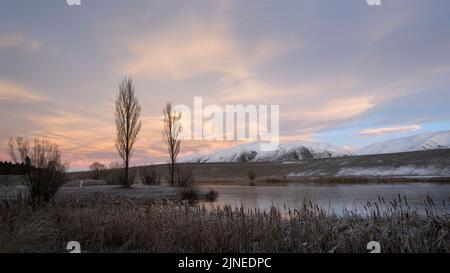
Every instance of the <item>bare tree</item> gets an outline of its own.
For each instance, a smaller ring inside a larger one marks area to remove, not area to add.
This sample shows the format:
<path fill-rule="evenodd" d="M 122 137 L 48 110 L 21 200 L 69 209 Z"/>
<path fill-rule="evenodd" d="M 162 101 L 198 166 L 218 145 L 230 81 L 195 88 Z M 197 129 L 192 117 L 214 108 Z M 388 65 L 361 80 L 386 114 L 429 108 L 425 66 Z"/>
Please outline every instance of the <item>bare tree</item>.
<path fill-rule="evenodd" d="M 167 146 L 170 159 L 169 171 L 170 175 L 170 179 L 169 183 L 172 185 L 175 185 L 175 181 L 177 157 L 179 153 L 180 149 L 180 142 L 179 138 L 181 130 L 181 126 L 177 126 L 181 118 L 181 113 L 174 113 L 172 110 L 172 106 L 170 102 L 168 102 L 163 110 L 164 116 L 164 124 L 162 132 L 162 138 Z"/>
<path fill-rule="evenodd" d="M 28 140 L 19 137 L 17 138 L 11 138 L 8 143 L 8 151 L 11 158 L 14 162 L 24 164 L 26 169 L 23 177 L 23 181 L 30 195 L 30 200 L 34 206 L 39 204 L 42 202 L 47 202 L 51 200 L 65 181 L 65 174 L 68 168 L 68 163 L 62 161 L 61 153 L 57 145 L 49 142 L 44 138 L 39 138 L 35 137 L 31 147 Z"/>
<path fill-rule="evenodd" d="M 124 78 L 119 87 L 119 92 L 115 104 L 116 105 L 115 112 L 115 120 L 117 132 L 115 145 L 117 150 L 125 165 L 125 174 L 122 183 L 125 187 L 130 187 L 132 183 L 129 179 L 129 161 L 132 154 L 132 149 L 142 125 L 140 119 L 141 111 L 141 107 L 135 94 L 133 83 L 131 78 Z"/>
<path fill-rule="evenodd" d="M 29 150 L 29 144 L 27 140 L 25 138 L 21 137 L 16 137 L 18 138 L 10 138 L 8 142 L 8 150 L 11 160 L 15 163 L 25 163 L 25 161 L 28 161 L 27 157 Z"/>
<path fill-rule="evenodd" d="M 104 164 L 97 162 L 93 162 L 89 167 L 91 178 L 95 180 L 101 180 L 104 176 L 107 168 L 106 167 Z"/>

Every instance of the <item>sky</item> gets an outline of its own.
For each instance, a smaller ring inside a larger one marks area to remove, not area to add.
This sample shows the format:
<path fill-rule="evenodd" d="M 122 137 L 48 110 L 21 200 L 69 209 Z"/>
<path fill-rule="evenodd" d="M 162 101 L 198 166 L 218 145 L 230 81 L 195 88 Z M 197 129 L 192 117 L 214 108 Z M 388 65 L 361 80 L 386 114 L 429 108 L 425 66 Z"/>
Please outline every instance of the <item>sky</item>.
<path fill-rule="evenodd" d="M 44 136 L 59 145 L 65 158 L 70 161 L 72 170 L 86 169 L 93 161 L 108 163 L 120 160 L 115 149 L 114 101 L 123 76 L 132 77 L 142 109 L 143 126 L 135 147 L 132 164 L 146 164 L 167 161 L 166 149 L 161 139 L 162 109 L 165 103 L 193 105 L 194 96 L 201 96 L 205 104 L 280 105 L 280 142 L 302 140 L 325 142 L 350 149 L 356 149 L 377 141 L 431 131 L 450 130 L 450 0 L 383 0 L 381 6 L 369 6 L 365 0 L 215 1 L 81 0 L 81 6 L 68 6 L 65 0 L 0 0 L 0 160 L 8 160 L 4 147 L 10 136 Z M 224 141 L 184 141 L 180 156 L 206 152 L 236 144 Z"/>

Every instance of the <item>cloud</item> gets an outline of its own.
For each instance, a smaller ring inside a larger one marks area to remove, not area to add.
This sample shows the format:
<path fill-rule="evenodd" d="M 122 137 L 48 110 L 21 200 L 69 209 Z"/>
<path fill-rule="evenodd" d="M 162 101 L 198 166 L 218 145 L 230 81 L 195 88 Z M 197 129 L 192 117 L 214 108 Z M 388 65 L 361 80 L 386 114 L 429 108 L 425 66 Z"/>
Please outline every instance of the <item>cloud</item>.
<path fill-rule="evenodd" d="M 411 21 L 412 13 L 409 11 L 406 12 L 404 10 L 403 13 L 399 14 L 398 13 L 394 16 L 385 16 L 381 21 L 379 17 L 375 17 L 368 20 L 371 23 L 366 26 L 365 31 L 362 32 L 361 39 L 368 42 L 373 43 L 380 41 L 384 39 L 391 34 L 405 26 Z"/>
<path fill-rule="evenodd" d="M 12 62 L 10 67 L 4 65 L 0 75 L 9 75 L 45 86 L 45 90 L 35 90 L 36 86 L 29 86 L 0 79 L 0 111 L 1 115 L 0 143 L 8 136 L 18 134 L 30 135 L 37 134 L 47 135 L 60 144 L 75 166 L 86 166 L 94 160 L 105 162 L 118 159 L 114 146 L 114 134 L 113 105 L 103 108 L 105 101 L 112 102 L 117 87 L 115 83 L 124 74 L 130 74 L 135 80 L 144 111 L 143 128 L 137 143 L 133 163 L 154 160 L 166 161 L 166 150 L 160 136 L 161 125 L 160 110 L 165 101 L 183 104 L 191 103 L 194 96 L 203 95 L 209 104 L 217 104 L 223 107 L 227 104 L 280 104 L 280 125 L 282 141 L 321 138 L 326 134 L 330 142 L 339 141 L 335 134 L 336 130 L 345 128 L 349 138 L 341 141 L 353 143 L 357 129 L 381 127 L 362 131 L 361 135 L 369 136 L 399 124 L 421 124 L 449 117 L 441 105 L 449 83 L 448 38 L 448 31 L 444 28 L 432 31 L 437 23 L 446 19 L 439 4 L 422 9 L 415 4 L 408 5 L 396 4 L 380 13 L 361 5 L 362 11 L 340 5 L 343 10 L 330 16 L 325 3 L 311 6 L 311 10 L 303 9 L 311 5 L 291 3 L 284 5 L 262 5 L 256 9 L 251 3 L 225 1 L 219 4 L 198 5 L 140 4 L 129 10 L 130 5 L 119 3 L 110 5 L 93 19 L 90 12 L 82 12 L 77 17 L 80 22 L 90 22 L 90 30 L 78 23 L 72 35 L 51 35 L 45 45 L 55 47 L 32 58 L 24 58 L 10 52 L 28 53 L 42 49 L 42 43 L 35 39 L 43 31 L 38 25 L 30 26 L 21 34 L 23 16 L 7 19 L 8 32 L 0 35 L 0 53 L 4 59 Z M 222 142 L 184 142 L 182 153 L 201 151 L 233 144 Z M 61 32 L 56 23 L 60 18 L 51 13 L 42 15 L 48 29 Z M 421 115 L 410 115 L 411 106 L 420 109 Z M 288 10 L 304 10 L 307 16 L 301 16 Z M 126 16 L 132 12 L 138 20 L 130 20 Z M 436 88 L 445 90 L 440 93 L 431 92 Z M 66 47 L 81 44 L 86 46 Z M 370 141 L 360 139 L 355 142 Z"/>
<path fill-rule="evenodd" d="M 273 85 L 264 82 L 259 80 L 254 77 L 249 77 L 237 78 L 233 79 L 228 79 L 224 81 L 221 90 L 221 100 L 228 102 L 238 102 L 236 103 L 250 102 L 254 103 L 258 101 L 272 99 L 280 97 L 281 89 Z"/>
<path fill-rule="evenodd" d="M 179 29 L 178 27 L 143 39 L 138 39 L 132 42 L 128 49 L 131 56 L 120 69 L 134 75 L 151 75 L 157 77 L 163 77 L 176 80 L 185 78 L 200 73 L 220 71 L 231 71 L 235 69 L 234 73 L 242 73 L 236 68 L 232 68 L 231 65 L 232 60 L 225 61 L 224 57 L 229 56 L 233 46 L 228 39 L 222 35 L 222 31 L 212 26 L 197 24 L 192 24 Z"/>
<path fill-rule="evenodd" d="M 33 40 L 28 38 L 24 35 L 20 33 L 15 33 L 13 34 L 0 34 L 0 49 L 3 48 L 17 48 L 25 50 L 34 52 L 39 50 L 42 46 L 42 43 L 36 40 Z"/>
<path fill-rule="evenodd" d="M 188 22 L 184 22 L 161 30 L 135 39 L 128 45 L 126 51 L 128 56 L 124 59 L 119 67 L 120 72 L 125 71 L 133 75 L 141 75 L 157 77 L 162 77 L 169 80 L 179 80 L 206 73 L 219 73 L 226 77 L 239 78 L 252 76 L 251 67 L 276 57 L 282 52 L 294 47 L 293 43 L 281 42 L 270 39 L 259 41 L 249 49 L 242 46 L 236 41 L 224 23 L 204 22 L 192 19 Z"/>
<path fill-rule="evenodd" d="M 310 123 L 315 123 L 336 121 L 340 121 L 348 119 L 354 117 L 363 113 L 374 107 L 376 105 L 373 97 L 349 97 L 347 98 L 340 98 L 324 102 L 322 105 L 315 106 L 301 111 L 291 112 L 287 112 L 284 116 L 284 118 L 294 120 L 299 118 L 307 121 Z"/>
<path fill-rule="evenodd" d="M 410 126 L 390 127 L 384 128 L 380 128 L 366 129 L 358 131 L 358 135 L 364 137 L 377 136 L 394 133 L 410 132 L 420 130 L 422 127 L 419 125 L 408 125 Z"/>
<path fill-rule="evenodd" d="M 21 102 L 35 102 L 45 100 L 45 96 L 44 96 L 33 90 L 31 90 L 17 83 L 12 82 L 0 79 L 0 100 L 9 100 Z"/>

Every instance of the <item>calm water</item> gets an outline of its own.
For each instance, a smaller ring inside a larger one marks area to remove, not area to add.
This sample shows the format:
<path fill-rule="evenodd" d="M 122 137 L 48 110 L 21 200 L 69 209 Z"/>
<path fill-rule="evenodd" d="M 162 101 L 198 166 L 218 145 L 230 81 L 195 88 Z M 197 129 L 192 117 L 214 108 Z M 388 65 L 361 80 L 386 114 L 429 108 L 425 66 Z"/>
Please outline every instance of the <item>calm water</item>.
<path fill-rule="evenodd" d="M 281 208 L 285 205 L 291 208 L 300 208 L 304 202 L 311 202 L 320 206 L 326 210 L 340 214 L 345 210 L 357 210 L 363 213 L 363 206 L 367 201 L 374 202 L 378 202 L 378 196 L 383 196 L 386 202 L 398 199 L 398 195 L 406 196 L 409 207 L 421 214 L 425 213 L 424 206 L 424 202 L 429 195 L 432 198 L 437 209 L 443 212 L 450 213 L 450 184 L 413 183 L 395 184 L 327 184 L 297 183 L 283 186 L 257 186 L 219 185 L 202 185 L 201 188 L 206 189 L 213 189 L 219 192 L 219 199 L 212 205 L 230 205 L 234 207 L 239 207 L 267 209 L 273 205 Z"/>

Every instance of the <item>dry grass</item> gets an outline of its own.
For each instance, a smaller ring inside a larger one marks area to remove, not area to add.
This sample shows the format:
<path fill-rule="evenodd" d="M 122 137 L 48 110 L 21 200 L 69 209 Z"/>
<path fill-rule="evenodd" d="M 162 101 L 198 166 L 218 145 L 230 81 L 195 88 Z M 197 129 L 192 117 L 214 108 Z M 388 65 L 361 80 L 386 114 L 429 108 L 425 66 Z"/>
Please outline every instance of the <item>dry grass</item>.
<path fill-rule="evenodd" d="M 144 198 L 109 197 L 103 199 L 69 200 L 53 202 L 37 211 L 31 210 L 23 200 L 4 201 L 0 206 L 0 252 L 47 251 L 63 252 L 67 241 L 80 241 L 83 251 L 96 252 L 367 252 L 366 247 L 367 242 L 374 240 L 380 241 L 383 252 L 450 252 L 450 221 L 448 215 L 438 213 L 431 199 L 426 202 L 427 216 L 420 216 L 410 210 L 407 203 L 403 198 L 387 203 L 381 197 L 378 203 L 366 203 L 366 216 L 350 212 L 342 216 L 331 214 L 312 204 L 304 204 L 300 209 L 278 208 L 273 207 L 270 211 L 248 210 L 241 208 L 219 207 L 208 209 L 202 206 L 192 206 L 169 203 L 156 203 Z"/>

